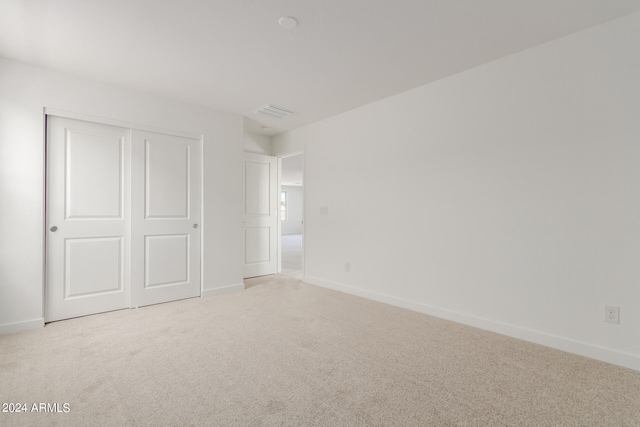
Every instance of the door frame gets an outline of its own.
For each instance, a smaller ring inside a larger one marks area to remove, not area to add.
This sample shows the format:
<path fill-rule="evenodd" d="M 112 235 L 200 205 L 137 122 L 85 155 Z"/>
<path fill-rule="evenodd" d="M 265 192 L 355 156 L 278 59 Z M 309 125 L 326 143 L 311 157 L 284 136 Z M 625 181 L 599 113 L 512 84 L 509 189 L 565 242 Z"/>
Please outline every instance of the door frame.
<path fill-rule="evenodd" d="M 200 221 L 199 225 L 200 241 L 200 297 L 202 297 L 205 279 L 204 272 L 204 263 L 202 257 L 204 250 L 205 238 L 204 201 L 204 135 L 191 132 L 172 130 L 130 122 L 123 120 L 113 119 L 81 113 L 67 111 L 55 108 L 43 107 L 43 143 L 44 147 L 43 170 L 43 202 L 44 200 L 42 230 L 43 236 L 42 263 L 43 267 L 42 282 L 42 319 L 46 318 L 45 313 L 47 293 L 47 226 L 48 218 L 47 203 L 48 175 L 49 171 L 48 162 L 47 117 L 53 116 L 84 121 L 130 129 L 169 135 L 193 139 L 199 141 L 200 149 Z M 129 308 L 133 308 L 131 304 L 132 300 L 132 289 L 130 285 L 129 294 Z"/>
<path fill-rule="evenodd" d="M 306 217 L 305 213 L 306 187 L 306 159 L 304 150 L 299 152 L 294 152 L 277 155 L 277 187 L 279 191 L 277 193 L 277 205 L 280 206 L 280 195 L 282 191 L 282 159 L 299 155 L 302 156 L 302 217 L 301 238 L 302 242 L 301 249 L 301 279 L 304 280 L 305 274 L 305 237 Z M 280 219 L 277 224 L 277 233 L 278 239 L 277 252 L 277 272 L 279 275 L 282 271 L 282 227 Z"/>

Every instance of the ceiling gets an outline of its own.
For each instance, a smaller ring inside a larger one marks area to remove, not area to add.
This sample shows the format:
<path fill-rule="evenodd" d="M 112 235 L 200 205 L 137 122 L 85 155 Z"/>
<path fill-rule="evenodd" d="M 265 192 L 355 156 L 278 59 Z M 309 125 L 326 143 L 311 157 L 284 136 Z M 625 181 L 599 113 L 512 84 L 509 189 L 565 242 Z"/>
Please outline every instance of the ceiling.
<path fill-rule="evenodd" d="M 242 0 L 1 0 L 0 5 L 0 56 L 79 75 L 190 103 L 245 115 L 246 130 L 272 135 L 326 118 L 354 108 L 428 83 L 501 57 L 639 10 L 640 0 Z M 265 104 L 271 104 L 293 111 L 294 115 L 281 119 L 254 114 L 254 110 Z M 283 29 L 278 25 L 279 17 L 294 16 L 300 22 L 295 29 Z"/>

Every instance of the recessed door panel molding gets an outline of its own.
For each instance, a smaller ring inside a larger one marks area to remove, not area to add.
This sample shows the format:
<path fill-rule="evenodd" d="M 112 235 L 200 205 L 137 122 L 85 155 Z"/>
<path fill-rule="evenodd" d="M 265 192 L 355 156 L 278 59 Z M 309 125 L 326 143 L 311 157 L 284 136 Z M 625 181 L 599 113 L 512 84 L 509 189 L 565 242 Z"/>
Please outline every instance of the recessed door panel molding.
<path fill-rule="evenodd" d="M 190 178 L 191 157 L 189 141 L 168 141 L 164 139 L 149 138 L 145 140 L 145 218 L 165 219 L 170 218 L 189 219 Z"/>
<path fill-rule="evenodd" d="M 124 135 L 92 133 L 73 128 L 66 128 L 65 136 L 65 219 L 123 219 L 124 195 Z"/>
<path fill-rule="evenodd" d="M 124 273 L 123 269 L 124 263 L 124 236 L 116 237 L 74 238 L 65 240 L 65 270 L 64 274 L 65 282 L 65 300 L 75 298 L 94 297 L 104 293 L 123 292 L 124 284 Z"/>
<path fill-rule="evenodd" d="M 278 241 L 277 234 L 279 197 L 277 190 L 277 158 L 250 153 L 245 153 L 244 166 L 244 278 L 277 273 L 277 253 Z"/>
<path fill-rule="evenodd" d="M 271 199 L 273 195 L 270 188 L 271 162 L 257 161 L 245 161 L 245 215 L 259 216 L 269 216 L 270 212 Z"/>
<path fill-rule="evenodd" d="M 269 262 L 271 258 L 269 241 L 270 242 L 270 227 L 254 227 L 245 229 L 245 246 L 248 248 L 245 252 L 245 264 L 251 264 Z"/>
<path fill-rule="evenodd" d="M 130 208 L 129 200 L 130 166 L 128 153 L 130 149 L 130 129 L 52 116 L 47 116 L 47 135 L 46 260 L 45 321 L 52 321 L 130 307 L 130 277 L 129 230 Z"/>
<path fill-rule="evenodd" d="M 187 233 L 182 235 L 167 235 L 145 236 L 145 288 L 156 286 L 168 286 L 181 285 L 189 282 L 189 266 L 190 262 L 189 243 L 190 237 Z"/>

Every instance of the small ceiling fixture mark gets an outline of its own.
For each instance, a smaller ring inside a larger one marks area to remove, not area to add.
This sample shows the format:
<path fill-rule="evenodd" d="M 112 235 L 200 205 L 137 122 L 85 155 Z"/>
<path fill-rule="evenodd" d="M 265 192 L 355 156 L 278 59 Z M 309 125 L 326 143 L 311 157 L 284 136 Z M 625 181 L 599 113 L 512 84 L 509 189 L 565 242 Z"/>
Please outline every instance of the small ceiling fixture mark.
<path fill-rule="evenodd" d="M 278 21 L 280 26 L 285 29 L 292 29 L 296 27 L 298 23 L 297 19 L 293 17 L 289 16 L 283 16 Z"/>

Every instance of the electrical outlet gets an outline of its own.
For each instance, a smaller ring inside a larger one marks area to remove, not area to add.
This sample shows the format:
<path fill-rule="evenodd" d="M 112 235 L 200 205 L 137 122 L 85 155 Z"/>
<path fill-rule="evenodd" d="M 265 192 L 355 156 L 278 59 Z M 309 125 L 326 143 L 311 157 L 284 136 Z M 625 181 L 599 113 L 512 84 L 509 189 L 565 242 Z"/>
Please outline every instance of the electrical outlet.
<path fill-rule="evenodd" d="M 345 272 L 350 272 L 350 261 L 349 263 L 348 261 L 344 263 L 344 266 Z"/>
<path fill-rule="evenodd" d="M 604 321 L 610 323 L 619 324 L 619 306 L 615 306 L 605 305 Z"/>

